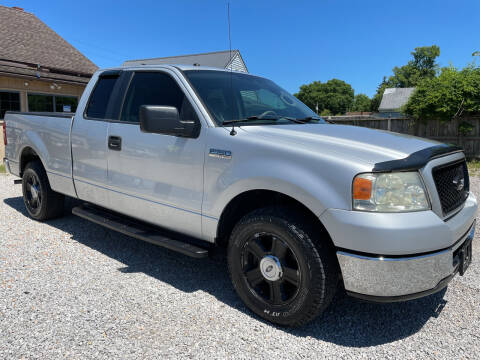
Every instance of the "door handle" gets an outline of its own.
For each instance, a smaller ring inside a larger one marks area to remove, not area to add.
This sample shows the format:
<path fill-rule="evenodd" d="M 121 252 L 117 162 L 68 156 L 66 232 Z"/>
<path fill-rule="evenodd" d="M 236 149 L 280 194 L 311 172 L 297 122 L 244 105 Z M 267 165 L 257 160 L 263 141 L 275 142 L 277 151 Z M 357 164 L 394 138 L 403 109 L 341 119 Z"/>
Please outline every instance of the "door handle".
<path fill-rule="evenodd" d="M 109 136 L 108 141 L 108 148 L 112 150 L 119 151 L 121 150 L 122 139 L 118 136 Z"/>

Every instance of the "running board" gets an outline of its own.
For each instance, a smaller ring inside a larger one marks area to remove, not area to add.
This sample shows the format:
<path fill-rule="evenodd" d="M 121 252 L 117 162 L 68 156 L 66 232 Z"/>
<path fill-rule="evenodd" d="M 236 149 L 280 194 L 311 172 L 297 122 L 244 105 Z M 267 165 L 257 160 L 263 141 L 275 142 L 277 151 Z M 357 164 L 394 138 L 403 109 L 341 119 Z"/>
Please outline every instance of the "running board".
<path fill-rule="evenodd" d="M 175 251 L 194 258 L 203 258 L 208 257 L 208 250 L 188 243 L 183 241 L 173 239 L 165 236 L 158 230 L 146 224 L 139 223 L 127 217 L 113 213 L 103 209 L 86 204 L 72 208 L 72 214 L 93 222 L 107 228 L 138 239 Z"/>

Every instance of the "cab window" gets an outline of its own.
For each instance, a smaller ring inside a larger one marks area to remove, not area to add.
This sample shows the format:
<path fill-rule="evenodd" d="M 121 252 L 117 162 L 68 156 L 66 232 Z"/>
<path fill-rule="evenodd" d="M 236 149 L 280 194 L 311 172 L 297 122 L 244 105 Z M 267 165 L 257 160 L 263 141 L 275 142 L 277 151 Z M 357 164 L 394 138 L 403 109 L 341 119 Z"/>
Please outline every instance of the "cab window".
<path fill-rule="evenodd" d="M 107 107 L 110 101 L 112 93 L 117 82 L 119 78 L 118 74 L 113 75 L 109 75 L 103 76 L 101 75 L 93 91 L 91 96 L 87 107 L 86 114 L 87 118 L 101 119 L 105 119 L 107 116 Z"/>
<path fill-rule="evenodd" d="M 135 73 L 126 95 L 120 120 L 124 122 L 135 123 L 139 123 L 139 110 L 142 105 L 155 105 L 172 106 L 178 108 L 180 119 L 183 120 L 198 121 L 197 116 L 191 104 L 174 79 L 166 73 L 158 72 L 142 72 Z"/>

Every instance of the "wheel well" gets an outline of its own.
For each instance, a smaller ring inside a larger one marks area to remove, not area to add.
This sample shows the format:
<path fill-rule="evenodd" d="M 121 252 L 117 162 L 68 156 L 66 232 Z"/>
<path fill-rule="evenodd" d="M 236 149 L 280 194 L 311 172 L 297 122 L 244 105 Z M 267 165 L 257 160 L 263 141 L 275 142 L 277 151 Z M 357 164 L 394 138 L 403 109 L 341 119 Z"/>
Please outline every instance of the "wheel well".
<path fill-rule="evenodd" d="M 326 234 L 330 242 L 333 244 L 328 233 L 322 223 L 314 213 L 299 201 L 287 195 L 278 192 L 267 190 L 251 190 L 238 195 L 233 199 L 229 203 L 224 210 L 220 218 L 217 233 L 216 243 L 221 246 L 225 246 L 236 223 L 247 214 L 257 209 L 273 206 L 284 207 L 295 210 L 298 214 L 302 214 L 302 217 L 318 231 Z"/>
<path fill-rule="evenodd" d="M 41 161 L 39 156 L 38 155 L 32 148 L 28 147 L 22 151 L 22 153 L 20 159 L 20 177 L 22 177 L 25 168 L 28 163 L 34 160 L 38 160 Z"/>

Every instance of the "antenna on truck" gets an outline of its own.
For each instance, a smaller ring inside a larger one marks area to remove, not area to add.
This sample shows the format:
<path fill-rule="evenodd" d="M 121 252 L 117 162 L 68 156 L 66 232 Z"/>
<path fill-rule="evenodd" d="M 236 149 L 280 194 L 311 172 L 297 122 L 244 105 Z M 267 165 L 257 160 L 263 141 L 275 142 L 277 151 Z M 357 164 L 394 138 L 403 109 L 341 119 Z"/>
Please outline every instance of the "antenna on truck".
<path fill-rule="evenodd" d="M 231 113 L 233 114 L 234 97 L 233 84 L 232 63 L 231 65 L 232 57 L 231 35 L 230 9 L 230 4 L 228 1 L 227 6 L 228 30 L 229 42 L 229 54 L 230 60 L 229 58 L 230 70 L 230 79 L 231 101 Z M 238 133 L 235 130 L 235 124 L 236 123 L 232 122 L 232 128 L 230 132 L 230 136 L 234 136 Z"/>

